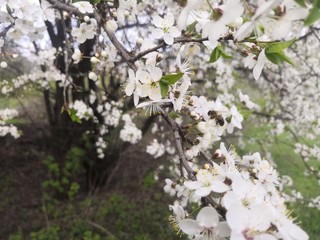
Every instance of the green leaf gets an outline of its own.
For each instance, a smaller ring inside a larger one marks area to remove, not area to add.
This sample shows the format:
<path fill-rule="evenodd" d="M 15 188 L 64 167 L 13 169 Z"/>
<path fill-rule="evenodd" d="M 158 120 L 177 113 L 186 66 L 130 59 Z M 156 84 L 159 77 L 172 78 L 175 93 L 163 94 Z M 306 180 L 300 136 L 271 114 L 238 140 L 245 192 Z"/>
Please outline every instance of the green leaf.
<path fill-rule="evenodd" d="M 292 40 L 281 42 L 276 42 L 268 43 L 267 48 L 266 46 L 266 51 L 268 51 L 270 53 L 274 52 L 278 52 L 278 53 L 289 47 L 294 43 L 296 39 L 294 37 Z"/>
<path fill-rule="evenodd" d="M 211 53 L 209 63 L 211 63 L 215 62 L 220 58 L 221 54 L 221 53 L 218 47 L 216 47 L 216 49 L 215 47 Z"/>
<path fill-rule="evenodd" d="M 169 85 L 166 83 L 161 81 L 159 82 L 160 86 L 161 92 L 162 97 L 166 97 L 169 89 Z"/>
<path fill-rule="evenodd" d="M 220 45 L 216 47 L 219 49 L 219 50 L 222 57 L 226 59 L 230 59 L 233 57 L 229 55 L 228 55 Z"/>
<path fill-rule="evenodd" d="M 194 22 L 187 26 L 186 31 L 189 32 L 193 32 L 195 29 L 195 27 L 198 22 L 196 21 L 194 21 Z"/>
<path fill-rule="evenodd" d="M 294 64 L 290 58 L 285 55 L 284 50 L 285 49 L 289 47 L 295 42 L 295 38 L 289 41 L 279 42 L 268 43 L 267 47 L 265 48 L 265 52 L 266 56 L 271 62 L 275 64 L 279 64 L 285 62 L 294 65 Z"/>
<path fill-rule="evenodd" d="M 209 63 L 212 63 L 216 61 L 220 58 L 220 56 L 224 58 L 225 59 L 229 59 L 233 57 L 229 55 L 224 51 L 224 50 L 221 45 L 218 45 L 216 48 L 215 47 L 211 53 Z"/>
<path fill-rule="evenodd" d="M 300 6 L 305 7 L 306 7 L 305 1 L 303 0 L 296 0 L 294 1 L 300 5 Z"/>
<path fill-rule="evenodd" d="M 175 84 L 178 80 L 180 80 L 184 73 L 178 73 L 176 74 L 166 75 L 161 78 L 160 82 L 167 83 L 165 84 L 171 85 Z"/>
<path fill-rule="evenodd" d="M 320 9 L 316 6 L 314 6 L 309 13 L 309 14 L 305 20 L 304 24 L 307 26 L 309 26 L 313 24 L 315 22 L 320 18 Z"/>
<path fill-rule="evenodd" d="M 174 118 L 179 118 L 180 116 L 180 115 L 173 111 L 171 111 L 168 115 L 169 117 Z"/>
<path fill-rule="evenodd" d="M 265 54 L 268 59 L 269 60 L 273 63 L 275 64 L 279 64 L 283 62 L 286 62 L 292 65 L 294 65 L 294 64 L 290 58 L 286 56 L 283 52 L 269 52 L 265 51 Z"/>
<path fill-rule="evenodd" d="M 81 123 L 81 119 L 76 115 L 77 111 L 74 109 L 68 109 L 67 111 L 72 121 L 77 123 Z"/>

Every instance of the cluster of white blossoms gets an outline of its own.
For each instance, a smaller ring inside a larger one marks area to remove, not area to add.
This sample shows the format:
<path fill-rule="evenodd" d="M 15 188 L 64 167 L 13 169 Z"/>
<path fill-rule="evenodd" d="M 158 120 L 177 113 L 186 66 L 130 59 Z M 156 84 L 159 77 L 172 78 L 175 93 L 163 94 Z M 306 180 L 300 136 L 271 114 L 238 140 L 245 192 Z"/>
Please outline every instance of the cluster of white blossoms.
<path fill-rule="evenodd" d="M 161 143 L 155 138 L 146 148 L 146 152 L 157 158 L 168 153 L 175 167 L 169 168 L 177 180 L 166 179 L 165 192 L 180 199 L 179 205 L 170 206 L 174 213 L 173 224 L 192 239 L 272 240 L 276 239 L 297 240 L 309 239 L 307 234 L 294 223 L 284 203 L 286 195 L 282 195 L 283 186 L 274 167 L 258 153 L 241 157 L 237 155 L 233 147 L 228 150 L 222 140 L 237 129 L 242 129 L 244 118 L 243 110 L 266 117 L 262 122 L 276 124 L 275 133 L 280 134 L 288 129 L 283 125 L 289 122 L 296 133 L 314 140 L 320 132 L 320 112 L 317 104 L 320 100 L 318 77 L 320 73 L 319 62 L 319 42 L 316 36 L 310 37 L 313 32 L 303 35 L 308 29 L 303 29 L 303 20 L 308 16 L 311 5 L 304 7 L 292 0 L 254 0 L 250 1 L 232 0 L 223 1 L 211 0 L 188 0 L 182 9 L 174 0 L 137 1 L 133 0 L 105 1 L 94 5 L 84 0 L 69 4 L 54 0 L 42 0 L 41 4 L 26 0 L 0 0 L 0 46 L 3 50 L 11 39 L 18 42 L 24 37 L 35 43 L 46 30 L 45 20 L 54 26 L 56 18 L 62 23 L 70 19 L 70 26 L 65 26 L 63 48 L 37 49 L 32 71 L 1 83 L 1 93 L 7 94 L 23 88 L 29 81 L 45 90 L 52 89 L 52 85 L 63 87 L 65 95 L 72 95 L 71 90 L 78 91 L 72 78 L 72 71 L 78 70 L 76 77 L 84 77 L 83 91 L 90 86 L 86 100 L 74 100 L 69 106 L 72 120 L 84 119 L 97 124 L 96 146 L 98 158 L 105 158 L 112 145 L 106 140 L 113 137 L 112 130 L 119 131 L 118 135 L 123 141 L 135 144 L 142 138 L 142 133 L 133 122 L 136 115 L 130 115 L 133 104 L 139 112 L 144 107 L 149 109 L 151 114 L 161 114 L 174 133 L 177 151 L 172 150 L 172 145 L 168 140 Z M 251 92 L 236 81 L 242 78 L 249 79 L 250 86 L 258 86 L 266 102 L 258 106 L 243 92 Z M 301 56 L 294 51 L 288 54 L 283 51 L 294 44 L 294 37 L 298 38 L 294 49 L 306 48 L 305 59 L 297 68 L 276 66 L 284 61 L 291 64 Z M 319 148 L 296 144 L 296 152 L 302 156 L 305 162 L 312 158 L 318 158 Z M 209 205 L 200 210 L 195 219 L 191 219 L 184 209 L 191 202 L 202 203 Z M 65 58 L 66 69 L 58 71 L 53 64 L 59 56 Z M 85 73 L 78 69 L 83 61 L 90 59 L 90 69 Z M 96 41 L 88 53 L 81 52 L 86 43 Z M 311 207 L 318 207 L 319 201 L 316 196 L 310 203 Z M 291 194 L 295 200 L 304 199 L 294 190 Z M 199 164 L 199 158 L 204 158 L 207 164 Z M 218 151 L 212 150 L 221 142 Z M 123 100 L 123 91 L 128 98 Z"/>
<path fill-rule="evenodd" d="M 196 196 L 189 199 L 200 199 L 213 193 L 215 201 L 220 203 L 218 210 L 222 208 L 227 210 L 218 213 L 214 208 L 210 207 L 202 208 L 195 220 L 187 218 L 178 220 L 177 212 L 173 212 L 177 218 L 176 223 L 182 231 L 190 236 L 190 238 L 203 239 L 222 239 L 229 236 L 232 239 L 308 239 L 307 234 L 296 225 L 288 215 L 288 211 L 284 203 L 285 199 L 279 194 L 278 187 L 278 174 L 268 161 L 261 159 L 258 153 L 240 158 L 233 150 L 227 151 L 223 143 L 221 143 L 220 149 L 216 151 L 216 160 L 206 164 L 203 168 L 196 170 L 196 181 L 184 181 L 184 187 L 190 190 Z M 172 195 L 175 192 L 168 188 L 175 184 L 167 178 L 165 190 Z M 226 221 L 221 221 L 225 217 Z"/>
<path fill-rule="evenodd" d="M 154 158 L 158 158 L 164 155 L 165 151 L 165 145 L 161 143 L 159 143 L 157 139 L 153 139 L 153 140 L 146 148 L 146 152 L 153 156 Z"/>
<path fill-rule="evenodd" d="M 6 108 L 7 109 L 1 109 L 0 112 L 0 136 L 3 137 L 9 134 L 10 135 L 15 138 L 21 137 L 20 136 L 20 132 L 19 132 L 17 127 L 11 124 L 7 124 L 7 121 L 12 119 L 18 116 L 18 111 L 14 109 L 10 109 Z"/>
<path fill-rule="evenodd" d="M 320 161 L 320 148 L 316 146 L 314 146 L 310 147 L 304 144 L 298 143 L 296 143 L 295 146 L 295 152 L 300 155 L 303 159 L 303 160 L 307 162 L 308 161 L 311 159 L 316 159 L 314 160 Z"/>
<path fill-rule="evenodd" d="M 137 128 L 135 124 L 133 123 L 131 118 L 129 114 L 124 114 L 123 116 L 122 114 L 122 119 L 124 122 L 124 127 L 121 129 L 120 134 L 120 139 L 121 139 L 126 142 L 129 142 L 133 144 L 137 143 L 142 138 L 142 134 L 141 130 Z"/>
<path fill-rule="evenodd" d="M 75 111 L 75 115 L 80 119 L 84 119 L 87 120 L 93 116 L 93 112 L 91 108 L 86 105 L 83 101 L 77 100 L 75 101 L 69 105 L 69 108 L 74 110 Z"/>
<path fill-rule="evenodd" d="M 98 158 L 103 159 L 105 156 L 105 151 L 107 147 L 107 144 L 102 137 L 98 137 L 97 141 L 95 143 L 97 154 L 98 154 Z"/>
<path fill-rule="evenodd" d="M 314 208 L 318 208 L 316 209 L 320 210 L 320 196 L 315 197 L 317 198 L 311 199 L 311 200 L 308 205 L 308 207 Z"/>

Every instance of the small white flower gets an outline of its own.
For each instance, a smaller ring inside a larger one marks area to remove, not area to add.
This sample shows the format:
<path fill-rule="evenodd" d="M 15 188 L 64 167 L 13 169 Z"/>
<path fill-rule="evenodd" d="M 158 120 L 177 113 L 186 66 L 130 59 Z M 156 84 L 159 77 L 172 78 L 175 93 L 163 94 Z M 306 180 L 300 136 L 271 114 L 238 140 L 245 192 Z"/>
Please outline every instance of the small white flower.
<path fill-rule="evenodd" d="M 77 7 L 80 12 L 84 14 L 87 13 L 93 13 L 93 7 L 91 3 L 86 1 L 80 1 L 72 4 L 76 7 Z"/>
<path fill-rule="evenodd" d="M 228 123 L 227 130 L 228 133 L 232 133 L 234 129 L 234 127 L 237 127 L 238 129 L 242 129 L 242 125 L 241 124 L 243 120 L 243 116 L 242 116 L 234 105 L 233 105 L 230 110 L 231 117 L 231 121 L 232 122 Z"/>
<path fill-rule="evenodd" d="M 4 61 L 3 60 L 0 64 L 1 68 L 7 68 L 8 64 Z"/>
<path fill-rule="evenodd" d="M 71 32 L 72 36 L 77 38 L 77 39 L 79 43 L 83 43 L 88 39 L 93 39 L 95 35 L 95 28 L 94 24 L 87 24 L 86 22 L 82 22 L 84 23 L 81 23 L 79 28 L 73 28 Z"/>
<path fill-rule="evenodd" d="M 256 81 L 257 80 L 258 80 L 260 76 L 266 61 L 267 61 L 267 59 L 265 53 L 265 49 L 263 49 L 259 54 L 257 60 L 255 55 L 249 53 L 249 54 L 244 60 L 244 66 L 250 69 L 254 68 L 253 69 L 253 75 Z"/>
<path fill-rule="evenodd" d="M 166 185 L 164 187 L 164 191 L 170 195 L 170 196 L 174 196 L 176 194 L 176 190 L 174 186 L 174 184 L 172 180 L 167 178 L 166 180 L 165 178 Z"/>
<path fill-rule="evenodd" d="M 229 190 L 229 188 L 224 182 L 225 178 L 221 176 L 217 175 L 215 175 L 211 172 L 205 169 L 200 169 L 202 170 L 199 170 L 196 176 L 197 177 L 197 181 L 185 181 L 184 184 L 186 187 L 192 190 L 195 190 L 195 195 L 199 196 L 200 197 L 208 196 L 211 192 L 211 191 L 215 192 L 222 193 L 228 190 Z"/>
<path fill-rule="evenodd" d="M 246 107 L 250 109 L 257 108 L 257 106 L 254 102 L 253 103 L 250 99 L 248 95 L 244 94 L 240 91 L 239 92 L 239 96 L 241 103 L 243 103 Z"/>
<path fill-rule="evenodd" d="M 217 211 L 212 207 L 205 207 L 200 210 L 197 216 L 196 220 L 190 219 L 185 219 L 180 221 L 179 226 L 182 231 L 187 234 L 191 237 L 196 237 L 194 239 L 220 239 L 220 237 L 226 237 L 230 236 L 230 230 L 226 222 L 219 222 L 219 215 Z"/>
<path fill-rule="evenodd" d="M 88 75 L 89 79 L 90 79 L 94 81 L 95 81 L 99 78 L 98 77 L 95 73 L 91 71 L 91 73 L 90 71 Z"/>
<path fill-rule="evenodd" d="M 181 33 L 180 32 L 177 28 L 178 27 L 173 26 L 174 24 L 174 16 L 172 15 L 167 15 L 163 18 L 162 18 L 159 16 L 155 16 L 153 19 L 153 24 L 158 28 L 155 28 L 152 32 L 153 36 L 156 38 L 163 38 L 166 44 L 171 45 L 173 44 L 174 40 L 174 38 L 180 36 Z"/>
<path fill-rule="evenodd" d="M 242 205 L 238 204 L 233 204 L 227 213 L 226 217 L 228 224 L 231 229 L 231 233 L 230 240 L 237 240 L 256 239 L 256 237 L 267 231 L 270 226 L 273 215 L 272 209 L 265 204 L 255 205 L 248 209 Z M 271 238 L 272 235 L 266 233 L 263 235 L 269 235 L 270 238 L 258 238 L 261 239 L 276 239 L 275 237 Z"/>
<path fill-rule="evenodd" d="M 82 54 L 80 50 L 79 49 L 75 49 L 74 54 L 73 52 L 72 59 L 73 59 L 75 64 L 79 63 L 82 59 Z"/>
<path fill-rule="evenodd" d="M 117 22 L 113 19 L 109 20 L 105 23 L 105 25 L 106 29 L 111 32 L 115 32 L 116 31 L 118 27 Z"/>
<path fill-rule="evenodd" d="M 147 66 L 148 72 L 144 71 L 137 72 L 137 77 L 140 81 L 142 84 L 142 91 L 140 92 L 140 96 L 143 97 L 147 95 L 151 100 L 158 101 L 162 98 L 160 85 L 159 82 L 162 76 L 162 72 L 160 68 L 151 66 Z"/>

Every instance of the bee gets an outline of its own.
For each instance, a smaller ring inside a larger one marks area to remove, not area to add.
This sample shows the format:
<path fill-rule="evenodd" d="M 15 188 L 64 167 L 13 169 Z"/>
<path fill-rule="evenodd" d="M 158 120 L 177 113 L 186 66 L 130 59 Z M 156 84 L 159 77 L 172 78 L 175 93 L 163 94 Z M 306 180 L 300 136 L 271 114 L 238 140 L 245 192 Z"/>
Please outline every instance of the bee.
<path fill-rule="evenodd" d="M 224 118 L 220 115 L 219 114 L 216 118 L 216 123 L 220 125 L 221 126 L 223 126 L 225 123 Z"/>
<path fill-rule="evenodd" d="M 215 119 L 217 124 L 220 124 L 218 125 L 223 126 L 225 123 L 225 121 L 223 117 L 215 111 L 209 111 L 208 113 L 211 119 Z"/>

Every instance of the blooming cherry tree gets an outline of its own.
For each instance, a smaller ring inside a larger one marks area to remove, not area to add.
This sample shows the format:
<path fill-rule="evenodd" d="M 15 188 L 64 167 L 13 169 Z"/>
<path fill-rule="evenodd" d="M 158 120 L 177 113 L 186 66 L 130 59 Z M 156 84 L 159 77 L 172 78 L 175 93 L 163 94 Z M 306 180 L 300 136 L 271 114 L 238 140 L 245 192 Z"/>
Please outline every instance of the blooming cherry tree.
<path fill-rule="evenodd" d="M 320 132 L 319 109 L 314 103 L 320 100 L 318 77 L 320 72 L 318 56 L 314 49 L 306 49 L 307 60 L 296 70 L 292 67 L 280 68 L 279 64 L 293 64 L 300 56 L 295 52 L 304 47 L 301 41 L 319 44 L 319 40 L 312 25 L 319 19 L 315 6 L 289 0 L 237 1 L 202 1 L 188 0 L 183 8 L 174 1 L 136 1 L 132 0 L 76 2 L 52 0 L 42 1 L 41 5 L 32 1 L 0 1 L 0 6 L 8 6 L 0 9 L 0 47 L 3 53 L 10 41 L 18 43 L 23 38 L 33 43 L 35 58 L 33 71 L 15 77 L 11 82 L 1 81 L 1 94 L 8 95 L 19 89 L 27 89 L 30 84 L 35 85 L 43 90 L 50 124 L 60 130 L 66 120 L 71 124 L 84 124 L 85 128 L 77 132 L 94 142 L 96 163 L 109 163 L 129 144 L 138 144 L 157 114 L 167 124 L 173 136 L 170 140 L 165 133 L 158 134 L 164 138 L 155 139 L 144 149 L 155 158 L 169 155 L 168 162 L 175 177 L 166 179 L 165 192 L 176 198 L 176 204 L 171 205 L 173 223 L 177 231 L 185 233 L 192 239 L 257 239 L 261 240 L 286 239 L 309 239 L 307 235 L 288 215 L 277 172 L 270 162 L 261 158 L 259 153 L 241 156 L 237 155 L 236 148 L 225 143 L 229 136 L 233 137 L 242 129 L 247 117 L 245 113 L 266 117 L 262 122 L 277 125 L 276 133 L 285 130 L 284 121 L 297 140 L 296 133 L 315 139 Z M 260 108 L 234 84 L 243 75 L 268 98 L 279 97 L 279 101 L 267 103 Z M 300 154 L 310 173 L 320 178 L 319 171 L 307 164 L 310 157 L 319 160 L 319 148 L 296 144 L 296 152 Z M 0 136 L 10 134 L 16 138 L 20 135 L 15 127 L 5 122 L 17 114 L 4 109 L 0 114 Z M 145 126 L 140 129 L 135 121 L 142 108 L 149 108 L 152 116 L 143 121 Z M 195 220 L 189 218 L 184 208 L 197 203 L 200 209 Z M 34 37 L 41 35 L 49 37 L 54 48 L 48 48 Z M 50 89 L 56 91 L 55 107 L 51 104 Z M 7 57 L 1 57 L 1 68 L 7 68 Z M 320 208 L 316 197 L 310 202 L 310 206 Z M 297 93 L 305 90 L 309 93 L 303 97 Z M 279 27 L 270 32 L 270 23 Z M 294 47 L 292 52 L 286 51 L 290 47 Z M 252 69 L 253 75 L 245 68 Z"/>

